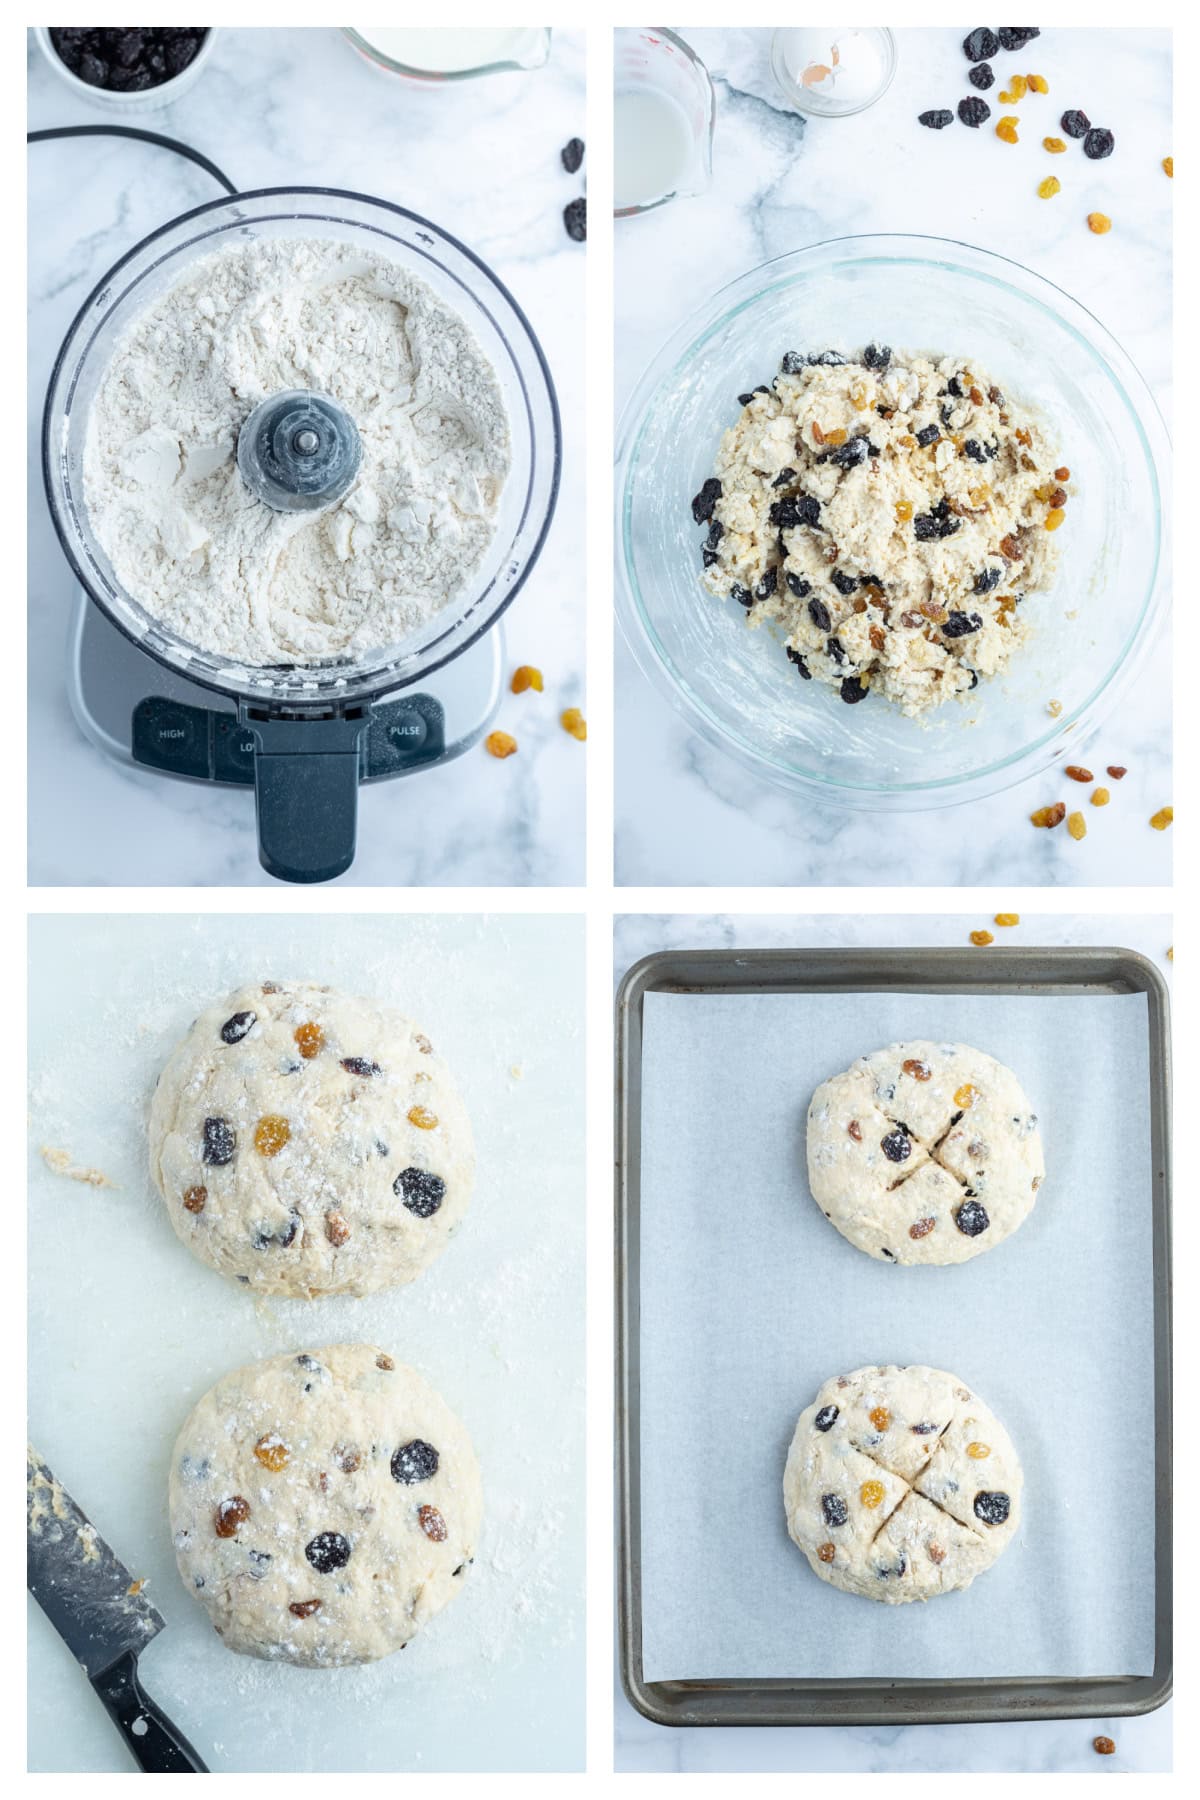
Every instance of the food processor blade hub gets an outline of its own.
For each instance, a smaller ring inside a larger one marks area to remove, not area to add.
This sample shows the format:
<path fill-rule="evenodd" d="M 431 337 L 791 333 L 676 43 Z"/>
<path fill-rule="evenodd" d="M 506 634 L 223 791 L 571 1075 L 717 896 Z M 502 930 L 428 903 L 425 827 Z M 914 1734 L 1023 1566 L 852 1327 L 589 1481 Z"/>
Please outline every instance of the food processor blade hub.
<path fill-rule="evenodd" d="M 273 510 L 280 512 L 318 511 L 338 503 L 356 481 L 361 461 L 361 440 L 352 416 L 336 402 L 323 394 L 302 390 L 287 390 L 263 400 L 246 419 L 239 434 L 237 453 L 238 470 L 251 493 Z"/>

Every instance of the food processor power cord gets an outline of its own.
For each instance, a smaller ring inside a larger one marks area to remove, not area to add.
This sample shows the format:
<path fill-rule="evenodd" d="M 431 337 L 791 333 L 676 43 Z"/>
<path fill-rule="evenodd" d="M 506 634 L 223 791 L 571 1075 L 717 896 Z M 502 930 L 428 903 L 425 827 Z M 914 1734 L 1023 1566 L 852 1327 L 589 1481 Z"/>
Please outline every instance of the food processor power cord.
<path fill-rule="evenodd" d="M 113 124 L 89 124 L 41 129 L 27 132 L 27 143 L 99 136 L 123 138 L 143 141 L 172 151 L 199 166 L 233 197 L 239 191 L 219 167 L 202 153 L 176 139 L 140 128 Z"/>

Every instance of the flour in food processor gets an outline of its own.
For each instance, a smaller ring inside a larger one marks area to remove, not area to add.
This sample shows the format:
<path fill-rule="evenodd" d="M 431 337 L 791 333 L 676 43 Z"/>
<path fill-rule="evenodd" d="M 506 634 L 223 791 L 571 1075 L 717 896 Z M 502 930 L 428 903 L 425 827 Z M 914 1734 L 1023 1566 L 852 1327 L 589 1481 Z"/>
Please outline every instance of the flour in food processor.
<path fill-rule="evenodd" d="M 494 537 L 498 504 L 511 462 L 508 420 L 496 374 L 463 319 L 424 282 L 393 261 L 322 239 L 274 239 L 226 248 L 197 262 L 187 276 L 139 315 L 114 353 L 90 410 L 84 456 L 84 497 L 91 526 L 122 587 L 161 624 L 209 654 L 238 664 L 268 665 L 360 656 L 407 639 L 464 593 Z M 246 487 L 237 462 L 239 431 L 260 402 L 293 389 L 326 395 L 351 416 L 362 443 L 358 477 L 341 502 L 322 511 L 274 511 Z"/>

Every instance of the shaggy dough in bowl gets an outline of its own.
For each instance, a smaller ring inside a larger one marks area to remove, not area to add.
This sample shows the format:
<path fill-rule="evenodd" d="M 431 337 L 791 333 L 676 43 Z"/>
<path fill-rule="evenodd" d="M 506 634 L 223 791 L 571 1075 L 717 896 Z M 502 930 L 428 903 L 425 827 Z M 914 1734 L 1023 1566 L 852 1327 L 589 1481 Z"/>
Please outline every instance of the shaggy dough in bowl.
<path fill-rule="evenodd" d="M 1011 1236 L 1032 1209 L 1045 1174 L 1037 1116 L 1012 1072 L 985 1053 L 965 1045 L 916 1041 L 897 1044 L 865 1056 L 818 1088 L 808 1109 L 807 1158 L 810 1193 L 825 1215 L 854 1246 L 879 1260 L 905 1264 L 945 1264 L 963 1262 Z"/>
<path fill-rule="evenodd" d="M 180 1576 L 204 1607 L 226 1647 L 242 1654 L 318 1667 L 373 1661 L 401 1648 L 459 1591 L 475 1549 L 483 1509 L 479 1469 L 465 1428 L 423 1378 L 375 1346 L 352 1344 L 268 1358 L 225 1376 L 197 1403 L 175 1444 L 169 1484 L 170 1518 Z"/>
<path fill-rule="evenodd" d="M 466 1212 L 474 1176 L 473 1140 L 467 1114 L 449 1073 L 426 1036 L 400 1014 L 369 1000 L 350 998 L 314 983 L 251 983 L 206 1009 L 171 1056 L 160 1078 L 149 1112 L 150 1167 L 178 1235 L 200 1259 L 246 1286 L 301 1298 L 338 1293 L 363 1295 L 411 1281 L 440 1254 Z"/>
<path fill-rule="evenodd" d="M 1023 1475 L 1008 1434 L 989 1408 L 954 1376 L 926 1366 L 864 1368 L 828 1381 L 800 1417 L 788 1455 L 783 1486 L 789 1534 L 821 1578 L 843 1591 L 894 1604 L 929 1598 L 967 1586 L 997 1559 L 1019 1527 Z"/>
<path fill-rule="evenodd" d="M 916 717 L 1001 671 L 1029 633 L 1021 602 L 1053 581 L 1057 532 L 1066 517 L 1070 472 L 1040 420 L 963 358 L 904 355 L 871 344 L 857 360 L 829 350 L 810 357 L 789 352 L 772 383 L 740 396 L 742 414 L 722 438 L 713 473 L 693 501 L 693 518 L 710 529 L 702 555 L 705 585 L 716 597 L 733 597 L 746 609 L 750 626 L 773 623 L 799 676 L 835 686 L 847 704 L 878 696 Z"/>

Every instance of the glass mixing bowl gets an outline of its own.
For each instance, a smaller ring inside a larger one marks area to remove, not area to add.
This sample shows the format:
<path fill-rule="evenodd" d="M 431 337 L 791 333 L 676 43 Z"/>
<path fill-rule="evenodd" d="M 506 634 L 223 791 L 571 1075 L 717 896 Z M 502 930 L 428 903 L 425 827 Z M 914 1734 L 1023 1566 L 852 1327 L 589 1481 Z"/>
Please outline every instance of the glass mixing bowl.
<path fill-rule="evenodd" d="M 496 276 L 464 246 L 436 225 L 385 201 L 328 188 L 257 190 L 206 204 L 171 222 L 139 244 L 107 274 L 82 307 L 61 349 L 50 383 L 43 432 L 44 471 L 51 514 L 66 555 L 84 587 L 113 622 L 140 648 L 189 679 L 265 710 L 329 712 L 353 705 L 425 677 L 465 649 L 491 626 L 519 591 L 538 556 L 554 510 L 561 465 L 560 423 L 554 388 L 543 353 L 523 312 Z M 186 277 L 194 260 L 234 242 L 268 236 L 316 237 L 351 243 L 402 265 L 430 285 L 467 322 L 496 372 L 510 421 L 512 461 L 489 550 L 462 593 L 415 635 L 360 656 L 263 669 L 229 663 L 190 644 L 155 621 L 118 582 L 90 526 L 83 497 L 82 463 L 89 407 L 115 347 L 132 322 L 157 296 Z"/>
<path fill-rule="evenodd" d="M 917 236 L 863 236 L 824 242 L 765 263 L 721 290 L 674 334 L 639 383 L 618 429 L 618 615 L 640 668 L 702 735 L 768 780 L 848 807 L 902 809 L 940 807 L 1001 790 L 1062 759 L 1115 704 L 1149 651 L 1166 605 L 1167 433 L 1138 370 L 1101 323 L 1061 290 L 1010 260 L 954 242 Z M 872 340 L 900 350 L 961 354 L 978 370 L 1040 412 L 1057 439 L 1072 485 L 1055 586 L 1023 605 L 1034 634 L 1007 671 L 920 722 L 871 697 L 853 709 L 822 683 L 801 683 L 768 628 L 748 629 L 741 606 L 712 598 L 699 582 L 704 532 L 693 523 L 690 501 L 711 472 L 721 433 L 738 417 L 737 395 L 773 378 L 786 351 L 859 350 Z"/>

